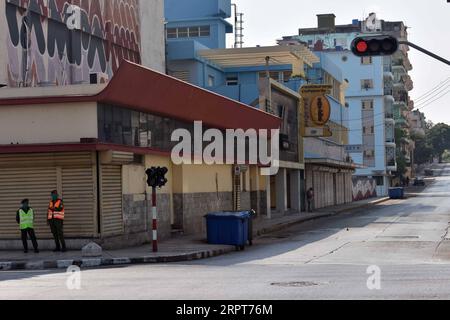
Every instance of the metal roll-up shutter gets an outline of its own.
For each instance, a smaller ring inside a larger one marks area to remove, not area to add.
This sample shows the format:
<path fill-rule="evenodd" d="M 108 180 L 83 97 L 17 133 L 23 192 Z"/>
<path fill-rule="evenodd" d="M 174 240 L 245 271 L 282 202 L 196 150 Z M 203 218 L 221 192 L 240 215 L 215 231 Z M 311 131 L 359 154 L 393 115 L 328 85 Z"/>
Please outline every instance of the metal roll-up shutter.
<path fill-rule="evenodd" d="M 73 237 L 93 236 L 95 232 L 96 197 L 94 176 L 95 160 L 92 152 L 73 152 L 67 153 L 16 154 L 10 155 L 0 155 L 0 239 L 20 239 L 20 231 L 15 219 L 21 200 L 28 198 L 35 212 L 35 228 L 38 239 L 52 239 L 50 229 L 47 225 L 47 210 L 50 199 L 50 191 L 59 190 L 62 194 L 66 207 L 66 220 L 64 225 L 66 236 Z"/>
<path fill-rule="evenodd" d="M 122 167 L 119 165 L 101 165 L 101 226 L 102 236 L 114 236 L 123 234 L 124 228 L 122 206 Z"/>
<path fill-rule="evenodd" d="M 24 168 L 0 168 L 0 239 L 20 239 L 20 233 L 18 224 L 16 222 L 16 213 L 20 206 L 21 201 L 26 198 L 30 200 L 30 204 L 33 208 L 35 212 L 35 229 L 36 233 L 39 238 L 47 238 L 51 236 L 50 230 L 46 223 L 47 219 L 47 210 L 51 191 L 56 189 L 57 185 L 56 168 L 38 168 L 26 167 Z"/>
<path fill-rule="evenodd" d="M 79 166 L 81 167 L 62 167 L 62 189 L 66 215 L 64 224 L 65 226 L 65 234 L 69 237 L 93 237 L 96 233 L 96 222 L 95 220 L 96 208 L 93 167 Z"/>

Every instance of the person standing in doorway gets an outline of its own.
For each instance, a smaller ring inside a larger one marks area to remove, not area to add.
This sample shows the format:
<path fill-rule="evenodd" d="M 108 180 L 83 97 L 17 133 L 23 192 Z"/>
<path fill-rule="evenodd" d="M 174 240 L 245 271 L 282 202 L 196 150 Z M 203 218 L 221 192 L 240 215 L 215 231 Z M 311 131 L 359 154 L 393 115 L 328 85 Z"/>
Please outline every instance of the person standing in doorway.
<path fill-rule="evenodd" d="M 308 211 L 308 212 L 312 212 L 313 210 L 314 194 L 314 189 L 312 188 L 310 188 L 307 192 Z"/>
<path fill-rule="evenodd" d="M 55 189 L 51 194 L 51 200 L 49 204 L 48 213 L 48 223 L 50 227 L 55 241 L 56 247 L 54 252 L 60 252 L 58 251 L 66 252 L 66 244 L 64 238 L 63 226 L 65 217 L 65 213 L 63 200 L 59 197 L 58 193 Z"/>
<path fill-rule="evenodd" d="M 32 242 L 35 253 L 39 253 L 37 240 L 35 235 L 34 226 L 34 211 L 29 205 L 29 199 L 25 199 L 21 202 L 21 206 L 16 215 L 16 221 L 20 226 L 22 242 L 23 242 L 24 253 L 28 253 L 28 241 L 27 237 L 29 236 Z"/>

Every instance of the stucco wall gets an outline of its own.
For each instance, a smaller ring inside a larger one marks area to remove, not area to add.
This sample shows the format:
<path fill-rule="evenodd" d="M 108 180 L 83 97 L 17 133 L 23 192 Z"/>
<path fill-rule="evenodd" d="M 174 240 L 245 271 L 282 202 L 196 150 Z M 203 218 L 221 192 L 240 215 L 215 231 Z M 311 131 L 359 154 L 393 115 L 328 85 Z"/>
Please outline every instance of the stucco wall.
<path fill-rule="evenodd" d="M 8 106 L 0 108 L 0 144 L 8 144 L 63 143 L 67 143 L 72 142 L 79 143 L 81 138 L 98 138 L 97 121 L 97 107 L 96 103 L 78 103 L 64 105 L 56 104 L 25 106 Z"/>
<path fill-rule="evenodd" d="M 161 72 L 165 72 L 165 47 L 164 14 L 164 0 L 139 0 L 141 28 L 141 56 L 143 65 L 150 68 Z"/>

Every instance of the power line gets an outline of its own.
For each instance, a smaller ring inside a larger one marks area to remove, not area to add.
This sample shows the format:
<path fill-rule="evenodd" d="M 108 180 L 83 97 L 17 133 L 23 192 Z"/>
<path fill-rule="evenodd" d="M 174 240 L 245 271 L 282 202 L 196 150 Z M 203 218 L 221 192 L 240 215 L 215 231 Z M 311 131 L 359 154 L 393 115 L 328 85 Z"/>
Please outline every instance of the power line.
<path fill-rule="evenodd" d="M 417 106 L 421 106 L 428 103 L 428 102 L 432 100 L 441 94 L 441 93 L 446 92 L 446 93 L 450 92 L 450 83 L 449 85 L 442 90 L 441 90 L 434 95 L 429 98 L 428 98 L 417 104 Z"/>
<path fill-rule="evenodd" d="M 426 97 L 427 97 L 436 91 L 441 88 L 445 85 L 449 83 L 450 79 L 450 77 L 443 81 L 431 90 L 423 95 L 413 100 L 416 101 L 418 101 L 417 102 L 424 99 Z"/>

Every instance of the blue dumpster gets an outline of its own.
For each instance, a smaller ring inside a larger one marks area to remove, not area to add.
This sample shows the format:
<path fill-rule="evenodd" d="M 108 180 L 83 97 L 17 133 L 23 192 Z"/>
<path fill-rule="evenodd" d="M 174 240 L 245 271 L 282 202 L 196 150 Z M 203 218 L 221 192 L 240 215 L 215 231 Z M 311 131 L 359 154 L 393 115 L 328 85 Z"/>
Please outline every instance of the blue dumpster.
<path fill-rule="evenodd" d="M 233 245 L 241 249 L 245 249 L 245 245 L 248 240 L 249 222 L 250 216 L 249 212 L 221 212 L 217 213 L 211 213 L 205 216 L 207 223 L 207 239 L 209 244 Z"/>
<path fill-rule="evenodd" d="M 403 199 L 404 197 L 404 188 L 399 187 L 397 188 L 390 188 L 389 191 L 389 195 L 390 199 Z"/>

